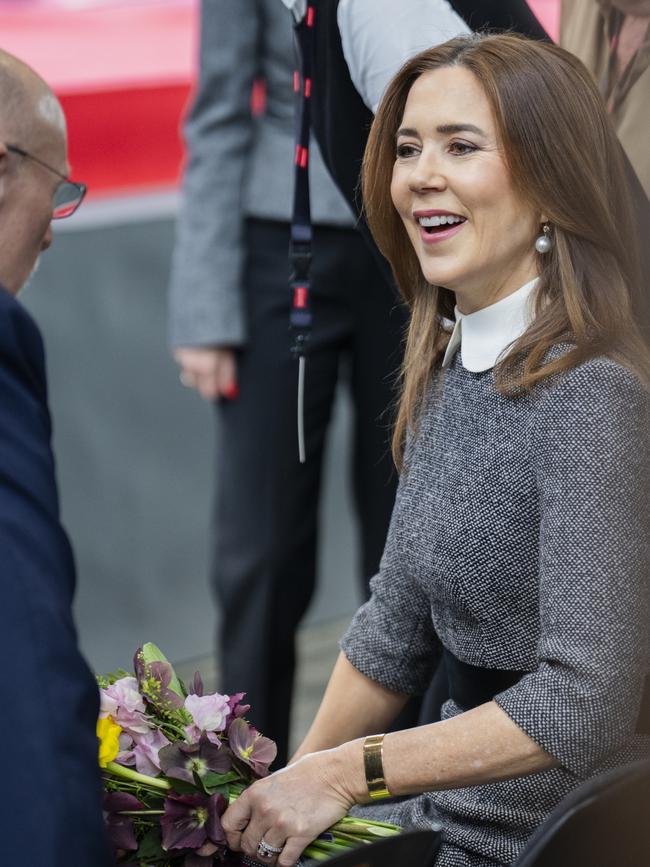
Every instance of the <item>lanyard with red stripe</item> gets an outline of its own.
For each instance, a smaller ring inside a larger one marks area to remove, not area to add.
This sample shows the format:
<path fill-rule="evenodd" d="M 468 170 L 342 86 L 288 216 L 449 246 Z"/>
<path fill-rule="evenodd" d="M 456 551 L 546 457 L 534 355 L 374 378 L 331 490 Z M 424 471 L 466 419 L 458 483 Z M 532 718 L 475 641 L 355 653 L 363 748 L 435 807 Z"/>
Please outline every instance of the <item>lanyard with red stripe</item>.
<path fill-rule="evenodd" d="M 312 323 L 312 313 L 310 303 L 312 244 L 313 236 L 311 219 L 308 170 L 310 149 L 311 105 L 315 8 L 315 0 L 312 0 L 302 22 L 294 27 L 300 68 L 294 72 L 294 89 L 296 96 L 296 129 L 295 172 L 294 194 L 289 251 L 291 269 L 290 286 L 291 297 L 290 328 L 292 336 L 291 353 L 298 362 L 298 389 L 297 412 L 299 461 L 303 464 L 306 460 L 306 450 L 304 416 L 304 400 L 307 352 Z"/>

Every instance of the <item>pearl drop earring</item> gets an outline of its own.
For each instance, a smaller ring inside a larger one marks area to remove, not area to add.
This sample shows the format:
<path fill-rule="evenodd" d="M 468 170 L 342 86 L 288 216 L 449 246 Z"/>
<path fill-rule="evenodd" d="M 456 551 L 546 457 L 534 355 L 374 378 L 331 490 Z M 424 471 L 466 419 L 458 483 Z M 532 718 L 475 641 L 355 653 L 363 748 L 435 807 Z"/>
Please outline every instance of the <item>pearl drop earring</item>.
<path fill-rule="evenodd" d="M 538 237 L 535 242 L 535 248 L 541 255 L 549 252 L 553 245 L 553 242 L 550 236 L 550 226 L 548 223 L 544 223 L 542 228 L 543 234 Z"/>

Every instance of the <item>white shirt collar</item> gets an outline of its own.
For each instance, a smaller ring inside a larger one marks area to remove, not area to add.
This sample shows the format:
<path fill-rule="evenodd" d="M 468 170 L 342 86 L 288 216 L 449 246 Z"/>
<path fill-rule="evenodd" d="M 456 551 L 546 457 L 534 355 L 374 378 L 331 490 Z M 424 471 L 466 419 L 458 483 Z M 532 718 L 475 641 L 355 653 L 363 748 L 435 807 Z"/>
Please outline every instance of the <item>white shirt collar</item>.
<path fill-rule="evenodd" d="M 462 366 L 470 372 L 484 372 L 494 367 L 499 357 L 505 349 L 522 335 L 531 323 L 533 316 L 532 296 L 539 278 L 534 278 L 512 294 L 489 306 L 470 314 L 463 314 L 455 307 L 455 316 L 456 320 L 443 361 L 443 368 L 448 367 L 460 346 Z"/>

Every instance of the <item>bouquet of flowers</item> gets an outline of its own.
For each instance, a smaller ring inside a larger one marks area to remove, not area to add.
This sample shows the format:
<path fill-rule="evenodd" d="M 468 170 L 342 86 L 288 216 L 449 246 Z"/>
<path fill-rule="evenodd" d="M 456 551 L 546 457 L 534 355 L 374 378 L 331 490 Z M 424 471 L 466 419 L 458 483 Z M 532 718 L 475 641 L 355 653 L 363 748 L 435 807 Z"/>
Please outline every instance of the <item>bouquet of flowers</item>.
<path fill-rule="evenodd" d="M 149 643 L 136 650 L 133 674 L 123 671 L 98 677 L 102 706 L 98 722 L 99 762 L 104 774 L 104 820 L 119 862 L 137 867 L 154 864 L 163 867 L 212 867 L 228 860 L 229 854 L 220 818 L 227 808 L 255 779 L 265 776 L 277 752 L 274 742 L 260 734 L 245 718 L 250 709 L 241 693 L 231 696 L 205 692 L 200 675 L 196 673 L 192 684 L 187 689 L 157 646 Z M 318 861 L 401 831 L 397 826 L 360 820 L 347 816 L 313 842 L 304 855 Z"/>

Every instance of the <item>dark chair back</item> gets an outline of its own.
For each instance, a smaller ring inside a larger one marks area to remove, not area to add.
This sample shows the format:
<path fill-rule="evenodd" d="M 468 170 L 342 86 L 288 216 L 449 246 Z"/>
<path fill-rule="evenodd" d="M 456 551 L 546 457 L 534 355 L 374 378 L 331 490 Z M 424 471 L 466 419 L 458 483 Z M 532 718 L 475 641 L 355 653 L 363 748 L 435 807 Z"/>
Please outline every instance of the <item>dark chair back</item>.
<path fill-rule="evenodd" d="M 517 861 L 515 867 L 650 867 L 650 761 L 642 761 L 612 771 L 587 781 L 564 800 L 532 837 L 525 850 Z"/>
<path fill-rule="evenodd" d="M 363 846 L 348 853 L 336 857 L 326 862 L 327 867 L 431 867 L 440 844 L 440 832 L 426 830 L 405 833 Z"/>

